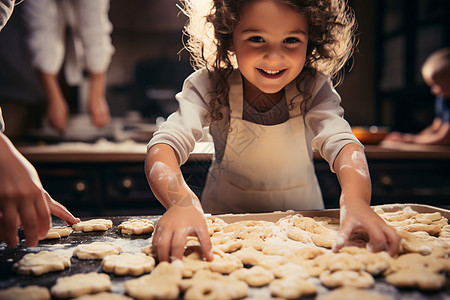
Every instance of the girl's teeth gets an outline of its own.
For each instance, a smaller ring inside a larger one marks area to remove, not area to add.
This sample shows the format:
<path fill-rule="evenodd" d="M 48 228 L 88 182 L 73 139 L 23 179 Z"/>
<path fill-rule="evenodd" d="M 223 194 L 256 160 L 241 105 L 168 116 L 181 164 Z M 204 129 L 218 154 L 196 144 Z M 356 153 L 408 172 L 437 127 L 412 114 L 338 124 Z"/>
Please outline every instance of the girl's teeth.
<path fill-rule="evenodd" d="M 271 75 L 277 74 L 282 71 L 277 70 L 279 71 L 264 70 L 264 72 Z"/>

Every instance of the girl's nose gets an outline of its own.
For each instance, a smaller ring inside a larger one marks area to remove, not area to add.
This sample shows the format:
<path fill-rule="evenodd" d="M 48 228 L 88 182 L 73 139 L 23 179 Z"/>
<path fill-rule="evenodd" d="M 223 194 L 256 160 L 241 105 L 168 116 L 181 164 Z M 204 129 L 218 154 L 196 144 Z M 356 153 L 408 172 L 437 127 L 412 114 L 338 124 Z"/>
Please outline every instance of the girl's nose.
<path fill-rule="evenodd" d="M 277 46 L 268 46 L 266 49 L 265 56 L 264 54 L 264 59 L 272 61 L 277 61 L 283 59 L 284 56 L 281 48 Z"/>

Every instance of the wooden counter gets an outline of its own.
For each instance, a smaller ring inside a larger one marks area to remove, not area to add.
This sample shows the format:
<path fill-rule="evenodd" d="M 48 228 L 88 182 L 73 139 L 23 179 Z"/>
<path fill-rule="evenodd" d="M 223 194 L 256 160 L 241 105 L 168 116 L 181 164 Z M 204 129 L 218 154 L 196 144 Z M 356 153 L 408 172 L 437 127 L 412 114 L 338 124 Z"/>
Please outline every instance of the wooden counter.
<path fill-rule="evenodd" d="M 93 144 L 83 143 L 65 143 L 53 145 L 21 146 L 19 149 L 23 155 L 32 162 L 138 162 L 142 162 L 145 158 L 147 144 L 131 142 L 116 143 L 105 141 L 101 141 Z M 450 146 L 432 146 L 416 145 L 393 143 L 385 143 L 381 145 L 366 145 L 365 149 L 368 160 L 393 159 L 397 160 L 418 159 L 450 159 Z M 211 160 L 214 152 L 213 143 L 202 142 L 197 144 L 189 159 L 191 161 L 196 161 Z M 321 160 L 320 154 L 315 153 L 313 157 L 317 160 Z"/>

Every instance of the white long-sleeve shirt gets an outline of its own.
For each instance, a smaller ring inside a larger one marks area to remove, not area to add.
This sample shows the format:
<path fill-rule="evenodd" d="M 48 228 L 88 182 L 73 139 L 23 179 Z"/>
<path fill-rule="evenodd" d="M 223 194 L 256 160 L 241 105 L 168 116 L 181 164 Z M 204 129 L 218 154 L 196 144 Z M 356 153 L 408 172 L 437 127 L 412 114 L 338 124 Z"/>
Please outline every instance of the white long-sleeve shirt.
<path fill-rule="evenodd" d="M 112 25 L 108 18 L 109 0 L 34 0 L 24 1 L 25 21 L 29 29 L 28 43 L 31 53 L 33 66 L 44 73 L 55 74 L 61 69 L 64 59 L 66 59 L 65 75 L 69 84 L 78 84 L 81 79 L 81 72 L 85 69 L 93 73 L 101 73 L 106 71 L 114 51 L 110 36 Z M 66 35 L 66 27 L 70 28 L 70 39 Z"/>
<path fill-rule="evenodd" d="M 176 152 L 180 160 L 180 164 L 185 163 L 193 150 L 196 142 L 203 137 L 204 128 L 208 127 L 214 142 L 215 152 L 215 159 L 221 160 L 224 152 L 229 126 L 229 109 L 222 109 L 223 119 L 217 123 L 212 124 L 207 120 L 208 112 L 208 104 L 211 98 L 214 85 L 209 78 L 206 70 L 202 69 L 189 76 L 184 83 L 182 91 L 175 96 L 179 104 L 179 109 L 173 113 L 154 135 L 147 147 L 148 151 L 153 145 L 161 143 L 170 145 Z M 304 90 L 311 97 L 306 101 L 302 98 L 301 105 L 301 111 L 305 124 L 305 140 L 311 159 L 313 151 L 318 151 L 323 158 L 329 163 L 330 169 L 334 172 L 333 163 L 340 150 L 349 143 L 356 143 L 362 145 L 352 133 L 350 125 L 343 117 L 344 111 L 340 104 L 341 98 L 332 86 L 330 78 L 319 73 L 316 77 L 303 84 Z M 289 105 L 291 99 L 286 99 Z"/>

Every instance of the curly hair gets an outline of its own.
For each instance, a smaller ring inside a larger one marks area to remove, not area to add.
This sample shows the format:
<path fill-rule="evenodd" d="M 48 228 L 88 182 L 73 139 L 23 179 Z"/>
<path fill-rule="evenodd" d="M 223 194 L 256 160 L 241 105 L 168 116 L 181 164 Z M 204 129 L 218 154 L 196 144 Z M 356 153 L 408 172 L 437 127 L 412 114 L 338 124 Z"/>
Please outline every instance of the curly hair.
<path fill-rule="evenodd" d="M 190 52 L 194 69 L 207 68 L 210 77 L 216 85 L 210 105 L 210 121 L 216 121 L 222 119 L 221 109 L 229 106 L 228 94 L 230 89 L 227 79 L 237 66 L 234 54 L 229 50 L 232 44 L 233 32 L 239 21 L 241 8 L 249 2 L 259 0 L 181 0 L 183 4 L 182 10 L 190 18 L 183 31 L 187 37 L 184 47 Z M 331 76 L 337 84 L 342 83 L 343 73 L 343 67 L 352 55 L 356 46 L 356 20 L 353 12 L 347 5 L 345 0 L 275 0 L 290 7 L 295 11 L 304 15 L 307 19 L 309 27 L 309 37 L 305 64 L 303 69 L 295 81 L 300 91 L 300 84 L 304 79 L 311 78 L 318 72 Z"/>

